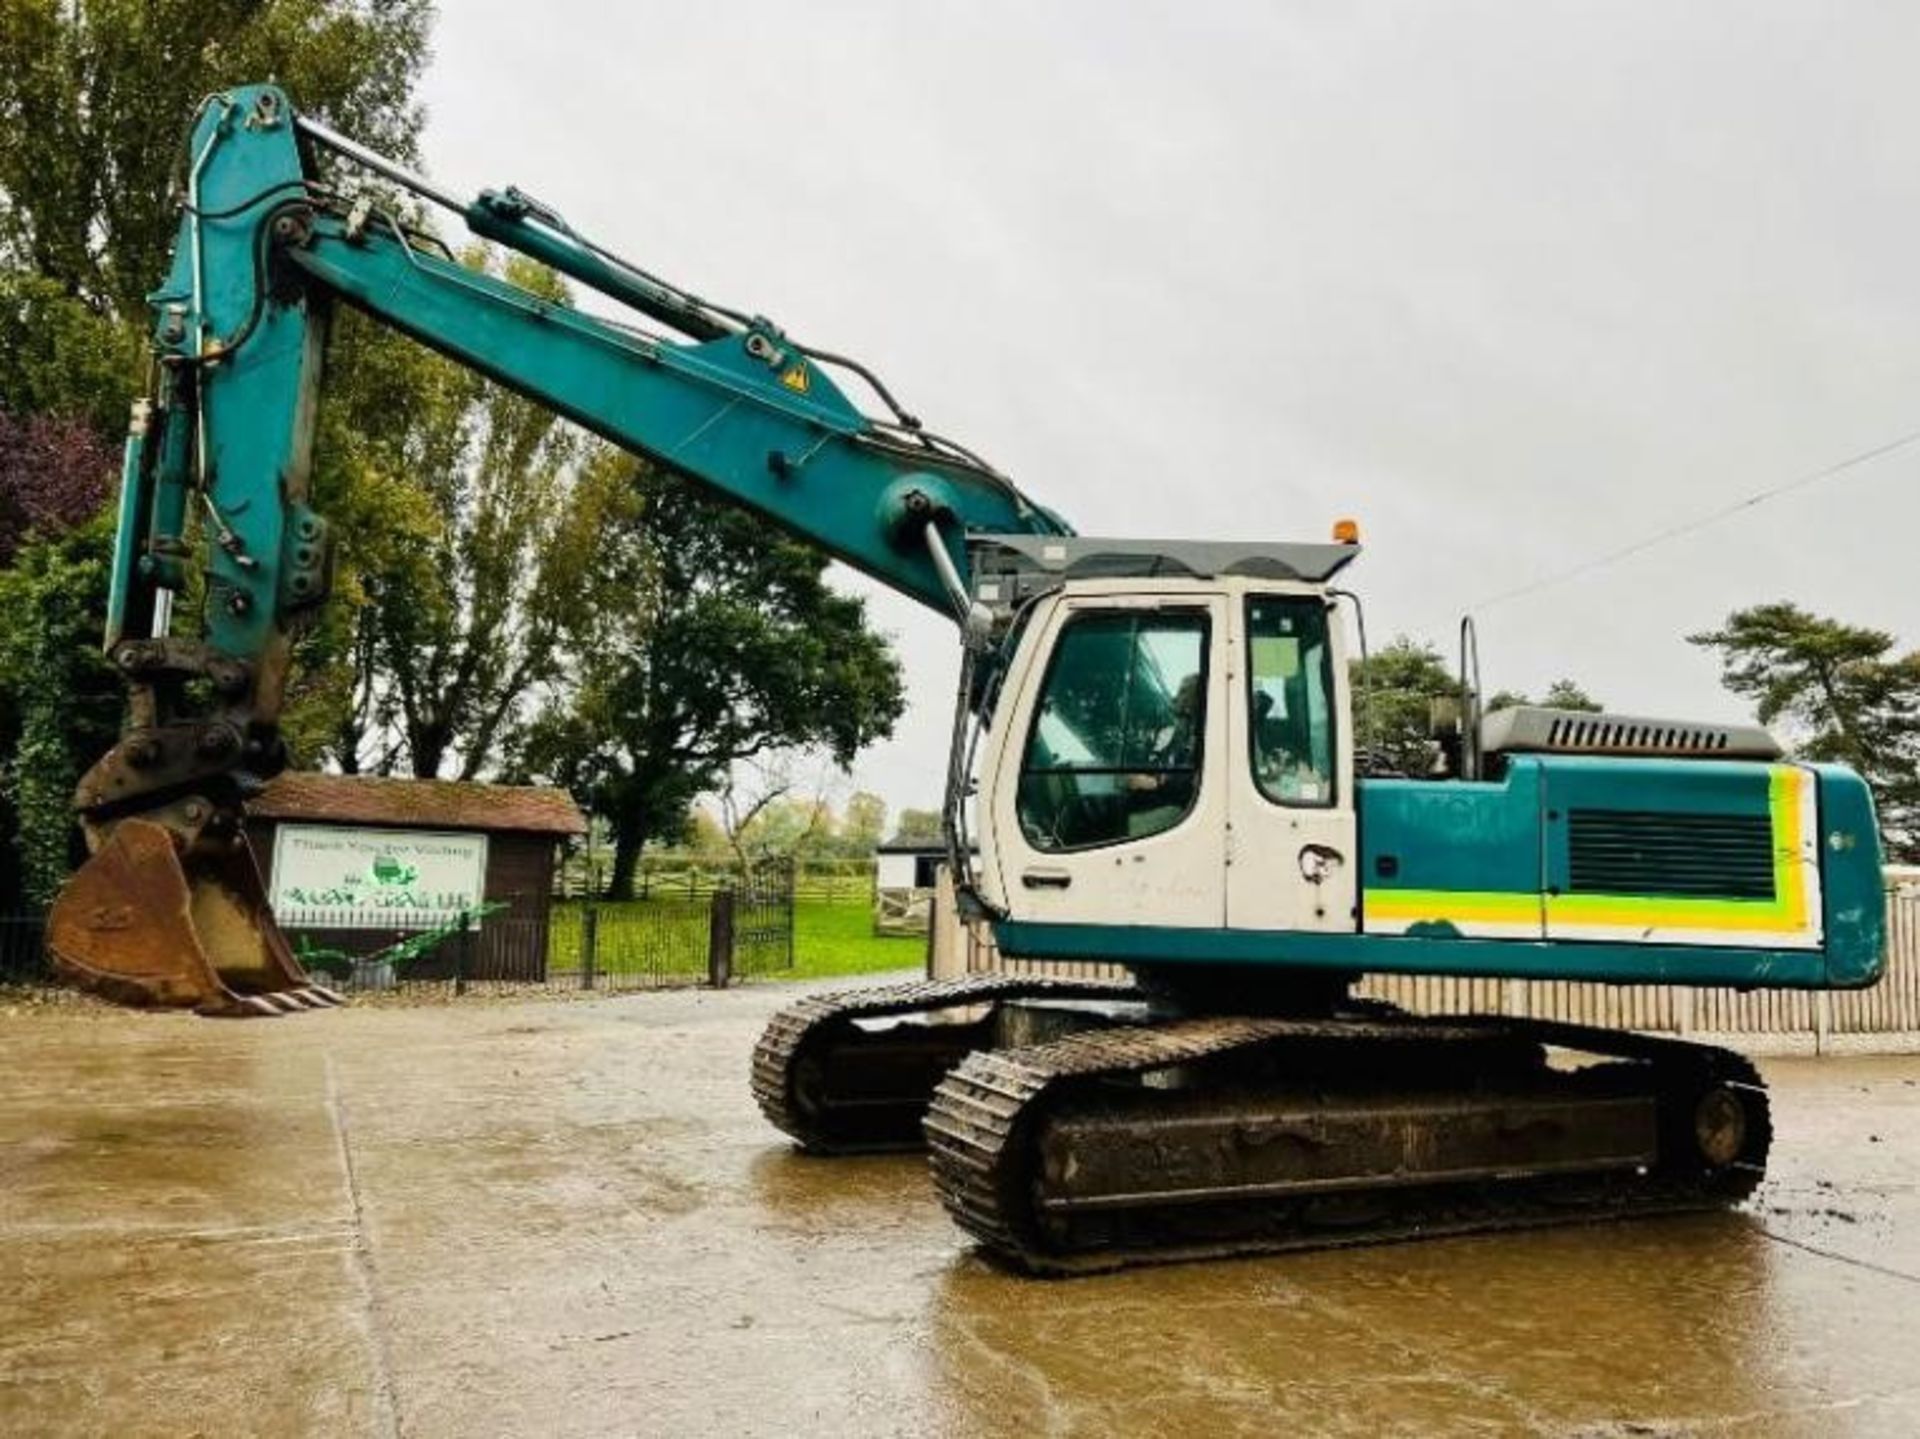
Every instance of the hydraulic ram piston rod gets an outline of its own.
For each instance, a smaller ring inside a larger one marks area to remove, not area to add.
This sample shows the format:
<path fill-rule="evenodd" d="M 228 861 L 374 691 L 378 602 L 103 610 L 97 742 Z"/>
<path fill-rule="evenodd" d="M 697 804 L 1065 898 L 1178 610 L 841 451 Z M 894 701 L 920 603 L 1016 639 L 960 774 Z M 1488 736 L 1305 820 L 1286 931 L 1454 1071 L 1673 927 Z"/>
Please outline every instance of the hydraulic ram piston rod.
<path fill-rule="evenodd" d="M 322 145 L 456 213 L 464 214 L 468 207 L 466 202 L 441 189 L 425 178 L 414 173 L 308 116 L 296 114 L 294 123 L 300 131 Z"/>

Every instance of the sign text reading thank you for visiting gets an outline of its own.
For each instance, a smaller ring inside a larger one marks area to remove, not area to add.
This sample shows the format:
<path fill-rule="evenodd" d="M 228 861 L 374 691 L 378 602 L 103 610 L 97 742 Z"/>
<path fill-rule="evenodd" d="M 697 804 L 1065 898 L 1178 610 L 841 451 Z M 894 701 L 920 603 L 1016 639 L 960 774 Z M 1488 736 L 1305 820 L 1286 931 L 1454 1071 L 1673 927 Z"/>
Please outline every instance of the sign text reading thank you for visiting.
<path fill-rule="evenodd" d="M 483 897 L 488 838 L 478 834 L 283 824 L 276 830 L 271 879 L 271 902 L 278 921 L 315 928 L 414 927 L 440 924 L 462 911 L 477 909 Z"/>

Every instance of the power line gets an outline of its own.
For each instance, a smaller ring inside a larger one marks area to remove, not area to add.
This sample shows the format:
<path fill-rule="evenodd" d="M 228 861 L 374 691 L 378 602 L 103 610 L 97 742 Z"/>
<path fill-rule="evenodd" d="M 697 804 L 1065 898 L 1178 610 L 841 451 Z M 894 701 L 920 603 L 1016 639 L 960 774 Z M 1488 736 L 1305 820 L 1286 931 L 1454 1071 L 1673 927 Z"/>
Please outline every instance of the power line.
<path fill-rule="evenodd" d="M 1469 613 L 1479 613 L 1505 602 L 1565 583 L 1677 538 L 1706 528 L 1736 514 L 1873 461 L 1920 442 L 1920 428 L 1892 440 L 1857 453 L 1825 468 L 1793 479 L 1568 568 L 1510 589 L 1469 607 Z"/>

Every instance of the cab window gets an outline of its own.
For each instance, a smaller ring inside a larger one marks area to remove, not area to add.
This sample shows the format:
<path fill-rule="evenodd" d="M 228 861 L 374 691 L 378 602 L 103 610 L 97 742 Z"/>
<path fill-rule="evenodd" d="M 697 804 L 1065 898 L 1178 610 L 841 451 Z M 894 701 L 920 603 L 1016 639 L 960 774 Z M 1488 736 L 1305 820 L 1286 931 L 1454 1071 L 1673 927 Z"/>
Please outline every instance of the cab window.
<path fill-rule="evenodd" d="M 1288 806 L 1325 807 L 1336 803 L 1336 783 L 1332 664 L 1326 604 L 1311 598 L 1255 596 L 1247 604 L 1249 730 L 1252 769 L 1258 787 L 1269 800 Z"/>
<path fill-rule="evenodd" d="M 1076 616 L 1059 633 L 1024 751 L 1016 809 L 1026 841 L 1042 851 L 1076 850 L 1146 837 L 1174 827 L 1191 808 L 1198 790 L 1205 720 L 1208 622 L 1205 613 L 1114 611 Z"/>

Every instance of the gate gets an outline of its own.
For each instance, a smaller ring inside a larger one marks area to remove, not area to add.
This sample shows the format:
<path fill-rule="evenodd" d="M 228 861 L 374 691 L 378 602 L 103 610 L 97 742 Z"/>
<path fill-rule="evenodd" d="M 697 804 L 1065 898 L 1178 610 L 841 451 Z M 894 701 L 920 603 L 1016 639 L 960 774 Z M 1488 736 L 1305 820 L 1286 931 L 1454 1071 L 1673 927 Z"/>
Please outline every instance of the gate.
<path fill-rule="evenodd" d="M 792 969 L 794 962 L 795 865 L 791 858 L 773 858 L 757 862 L 747 869 L 733 895 L 731 967 L 734 974 L 748 977 Z"/>

